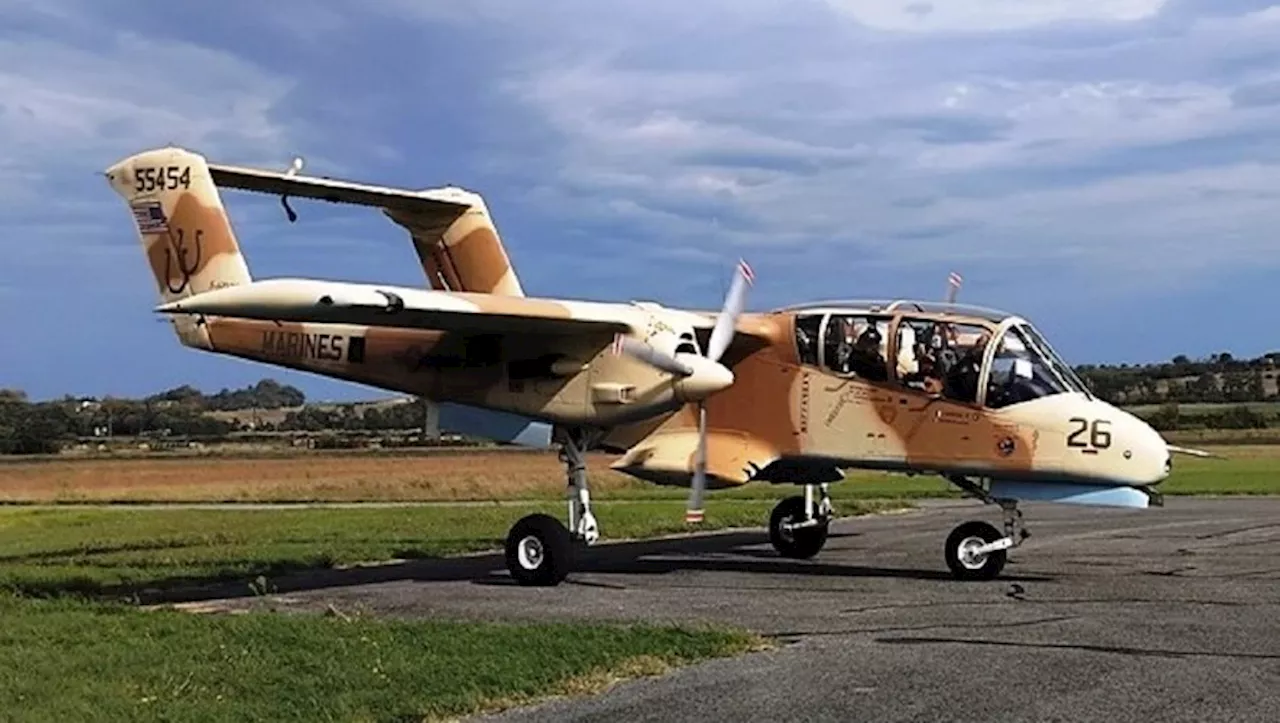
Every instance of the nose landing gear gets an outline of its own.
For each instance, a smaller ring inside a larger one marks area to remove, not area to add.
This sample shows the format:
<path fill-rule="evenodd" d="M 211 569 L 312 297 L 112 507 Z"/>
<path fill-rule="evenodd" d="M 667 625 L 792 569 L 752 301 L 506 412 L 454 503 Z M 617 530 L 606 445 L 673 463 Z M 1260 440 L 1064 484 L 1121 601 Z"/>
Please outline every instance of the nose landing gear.
<path fill-rule="evenodd" d="M 999 575 L 1007 562 L 1007 551 L 1020 545 L 1030 534 L 1023 524 L 1022 512 L 1018 509 L 1016 500 L 994 498 L 980 485 L 964 477 L 955 476 L 947 478 L 964 491 L 988 504 L 998 504 L 1004 512 L 1004 530 L 1003 534 L 992 525 L 982 521 L 971 521 L 963 523 L 954 529 L 948 537 L 944 546 L 944 558 L 954 577 L 963 580 L 991 580 Z"/>

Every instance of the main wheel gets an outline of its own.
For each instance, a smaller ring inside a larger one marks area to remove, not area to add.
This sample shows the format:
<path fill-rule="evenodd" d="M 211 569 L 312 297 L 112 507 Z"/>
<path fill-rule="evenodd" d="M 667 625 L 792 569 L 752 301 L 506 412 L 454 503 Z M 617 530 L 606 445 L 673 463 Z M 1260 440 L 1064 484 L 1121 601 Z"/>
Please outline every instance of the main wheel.
<path fill-rule="evenodd" d="M 769 529 L 771 543 L 782 556 L 799 559 L 808 559 L 817 554 L 823 547 L 828 535 L 829 519 L 820 519 L 815 525 L 787 530 L 782 527 L 784 523 L 794 525 L 805 521 L 805 504 L 803 496 L 793 496 L 783 500 L 776 505 L 770 516 Z"/>
<path fill-rule="evenodd" d="M 513 525 L 506 539 L 505 550 L 506 565 L 511 575 L 521 586 L 554 586 L 564 580 L 571 566 L 573 548 L 568 530 L 560 521 L 548 515 L 539 513 L 526 516 Z"/>
<path fill-rule="evenodd" d="M 1007 560 L 1006 550 L 998 550 L 979 555 L 974 554 L 973 550 L 985 544 L 999 540 L 1005 536 L 989 523 L 978 521 L 970 521 L 957 526 L 947 538 L 944 551 L 946 562 L 955 577 L 962 580 L 992 580 L 1003 570 Z"/>

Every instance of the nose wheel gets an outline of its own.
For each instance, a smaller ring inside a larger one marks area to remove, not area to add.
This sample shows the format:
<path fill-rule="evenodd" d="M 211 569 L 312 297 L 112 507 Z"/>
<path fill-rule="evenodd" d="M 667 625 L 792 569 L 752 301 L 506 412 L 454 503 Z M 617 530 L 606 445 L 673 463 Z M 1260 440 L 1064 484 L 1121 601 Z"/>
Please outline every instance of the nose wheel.
<path fill-rule="evenodd" d="M 993 498 L 984 487 L 961 476 L 947 478 L 970 495 L 986 503 L 1000 506 L 1004 514 L 1004 528 L 1003 532 L 987 522 L 973 521 L 962 523 L 949 534 L 944 546 L 944 556 L 948 567 L 958 580 L 992 580 L 1000 574 L 1007 562 L 1007 550 L 1017 546 L 1030 535 L 1022 520 L 1022 512 L 1018 509 L 1016 500 Z"/>
<path fill-rule="evenodd" d="M 1007 550 L 1013 543 L 992 525 L 981 521 L 972 521 L 961 524 L 951 532 L 946 541 L 944 551 L 946 562 L 953 575 L 961 580 L 992 580 L 1001 573 L 1007 561 Z"/>

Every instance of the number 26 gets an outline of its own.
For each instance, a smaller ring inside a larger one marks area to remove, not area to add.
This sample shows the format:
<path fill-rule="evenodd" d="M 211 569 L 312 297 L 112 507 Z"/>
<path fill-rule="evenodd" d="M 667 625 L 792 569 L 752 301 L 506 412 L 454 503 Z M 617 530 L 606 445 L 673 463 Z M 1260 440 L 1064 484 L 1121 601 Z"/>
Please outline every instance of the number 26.
<path fill-rule="evenodd" d="M 1102 419 L 1090 421 L 1082 417 L 1072 417 L 1069 422 L 1079 427 L 1067 436 L 1067 446 L 1078 448 L 1093 447 L 1099 449 L 1105 449 L 1111 446 L 1112 436 L 1109 430 L 1110 421 Z M 1089 442 L 1080 439 L 1087 431 L 1089 435 Z"/>

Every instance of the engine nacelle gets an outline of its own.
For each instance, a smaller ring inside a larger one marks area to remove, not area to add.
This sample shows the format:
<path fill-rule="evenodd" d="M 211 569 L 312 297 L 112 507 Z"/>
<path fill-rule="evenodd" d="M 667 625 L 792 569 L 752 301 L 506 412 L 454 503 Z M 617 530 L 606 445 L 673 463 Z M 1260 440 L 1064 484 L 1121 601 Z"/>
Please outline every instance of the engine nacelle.
<path fill-rule="evenodd" d="M 708 327 L 714 322 L 701 315 L 666 308 L 650 302 L 638 302 L 634 305 L 645 312 L 646 322 L 644 330 L 632 338 L 693 372 L 685 375 L 662 369 L 642 359 L 610 351 L 596 365 L 591 384 L 591 403 L 598 422 L 606 425 L 621 424 L 672 413 L 684 405 L 727 387 L 733 381 L 732 375 L 720 365 L 706 358 L 695 333 L 699 327 Z"/>

